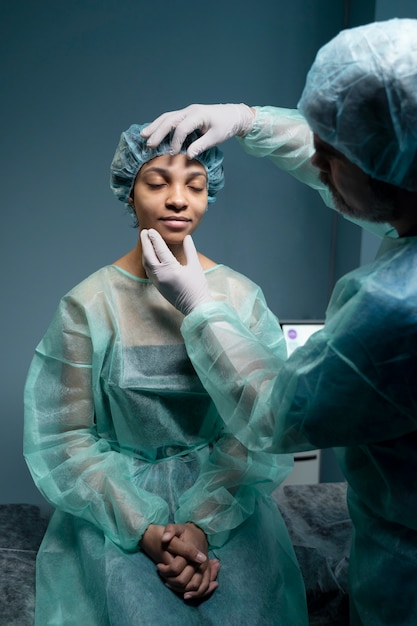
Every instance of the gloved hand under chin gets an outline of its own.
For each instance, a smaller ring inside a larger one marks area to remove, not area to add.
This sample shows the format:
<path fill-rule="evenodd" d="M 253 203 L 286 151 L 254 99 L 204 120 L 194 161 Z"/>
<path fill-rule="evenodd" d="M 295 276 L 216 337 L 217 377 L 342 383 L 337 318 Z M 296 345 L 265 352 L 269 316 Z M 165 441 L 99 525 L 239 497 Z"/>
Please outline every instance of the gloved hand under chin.
<path fill-rule="evenodd" d="M 143 229 L 140 234 L 142 246 L 144 268 L 149 278 L 164 297 L 176 308 L 186 316 L 198 305 L 212 300 L 207 281 L 202 268 L 191 235 L 186 235 L 183 245 L 187 264 L 182 266 L 171 252 L 160 234 L 155 229 Z"/>
<path fill-rule="evenodd" d="M 148 139 L 147 144 L 151 147 L 157 147 L 171 130 L 175 129 L 171 144 L 171 154 L 178 154 L 185 139 L 193 130 L 200 129 L 203 136 L 189 145 L 187 152 L 187 156 L 192 159 L 202 152 L 230 138 L 235 135 L 242 136 L 248 133 L 254 125 L 255 111 L 245 104 L 217 104 L 211 105 L 193 104 L 183 109 L 164 113 L 141 131 L 142 136 Z"/>

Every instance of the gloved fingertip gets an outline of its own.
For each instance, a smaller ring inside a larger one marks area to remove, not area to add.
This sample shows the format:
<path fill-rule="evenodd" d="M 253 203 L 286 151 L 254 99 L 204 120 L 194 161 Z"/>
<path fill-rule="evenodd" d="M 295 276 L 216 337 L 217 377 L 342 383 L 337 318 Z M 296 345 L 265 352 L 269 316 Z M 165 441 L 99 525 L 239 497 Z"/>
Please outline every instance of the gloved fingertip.
<path fill-rule="evenodd" d="M 175 136 L 169 147 L 169 154 L 170 156 L 174 156 L 178 154 L 180 152 L 182 144 L 177 140 L 176 141 Z"/>

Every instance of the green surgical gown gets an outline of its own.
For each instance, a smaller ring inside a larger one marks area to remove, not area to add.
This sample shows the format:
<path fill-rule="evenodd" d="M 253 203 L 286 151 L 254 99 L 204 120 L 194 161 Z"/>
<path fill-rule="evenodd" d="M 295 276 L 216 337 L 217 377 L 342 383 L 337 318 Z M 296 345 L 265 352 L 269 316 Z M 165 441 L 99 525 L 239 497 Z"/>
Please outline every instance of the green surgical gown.
<path fill-rule="evenodd" d="M 202 624 L 304 626 L 308 623 L 303 582 L 284 522 L 270 494 L 292 469 L 292 456 L 250 452 L 229 433 L 190 363 L 180 331 L 183 318 L 147 280 L 137 278 L 112 265 L 95 273 L 65 295 L 32 361 L 25 388 L 25 457 L 36 485 L 55 509 L 37 558 L 36 626 L 136 626 L 178 626 Z M 137 546 L 148 525 L 194 521 L 207 533 L 211 555 L 220 558 L 219 586 L 210 599 L 192 607 L 163 585 L 154 564 Z M 205 272 L 214 298 L 228 302 L 245 328 L 261 341 L 268 353 L 284 358 L 285 346 L 276 318 L 268 309 L 260 289 L 245 277 L 220 264 Z"/>
<path fill-rule="evenodd" d="M 269 350 L 250 333 L 227 303 L 209 303 L 202 305 L 185 318 L 182 329 L 188 353 L 201 380 L 213 399 L 228 428 L 250 449 L 275 453 L 334 447 L 349 485 L 348 502 L 354 528 L 350 565 L 351 624 L 371 626 L 412 626 L 417 622 L 417 237 L 394 239 L 373 263 L 349 273 L 337 283 L 327 311 L 325 326 L 286 360 Z M 300 179 L 319 188 L 309 165 L 310 139 L 299 141 L 303 125 L 298 114 L 267 107 L 260 109 L 257 126 L 243 141 L 250 153 L 268 157 Z"/>

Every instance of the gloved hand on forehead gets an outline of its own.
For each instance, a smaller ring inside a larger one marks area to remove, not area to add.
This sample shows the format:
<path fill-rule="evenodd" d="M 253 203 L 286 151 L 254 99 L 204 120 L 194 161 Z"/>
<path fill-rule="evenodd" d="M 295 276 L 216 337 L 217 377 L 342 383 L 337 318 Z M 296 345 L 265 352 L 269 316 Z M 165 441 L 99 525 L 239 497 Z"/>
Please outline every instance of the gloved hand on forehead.
<path fill-rule="evenodd" d="M 160 234 L 154 229 L 144 230 L 140 232 L 143 256 L 143 265 L 148 277 L 164 297 L 176 308 L 186 316 L 198 305 L 212 300 L 207 281 L 202 268 L 191 236 L 187 235 L 184 240 L 184 249 L 187 265 L 181 265 L 171 252 Z"/>
<path fill-rule="evenodd" d="M 208 149 L 236 135 L 243 136 L 251 130 L 255 117 L 255 112 L 245 104 L 225 104 L 207 105 L 193 104 L 183 109 L 164 113 L 156 119 L 141 132 L 142 136 L 148 138 L 147 145 L 152 148 L 157 146 L 171 130 L 175 129 L 171 145 L 171 153 L 177 155 L 185 139 L 193 130 L 200 129 L 203 134 L 199 139 L 191 143 L 187 151 L 187 156 L 191 159 Z"/>

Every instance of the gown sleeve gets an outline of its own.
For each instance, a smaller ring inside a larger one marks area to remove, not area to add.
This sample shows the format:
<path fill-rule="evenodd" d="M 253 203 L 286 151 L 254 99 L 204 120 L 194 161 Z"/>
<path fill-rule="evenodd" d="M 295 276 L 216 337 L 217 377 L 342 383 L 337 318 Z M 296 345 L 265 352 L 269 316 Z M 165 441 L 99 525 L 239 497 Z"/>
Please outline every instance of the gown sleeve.
<path fill-rule="evenodd" d="M 257 498 L 260 493 L 269 494 L 285 479 L 292 469 L 294 463 L 292 454 L 272 454 L 259 451 L 250 451 L 225 428 L 214 445 L 207 461 L 203 464 L 200 475 L 194 485 L 181 496 L 175 519 L 178 523 L 192 521 L 204 530 L 211 546 L 222 546 L 227 540 L 231 530 L 237 527 L 253 514 Z M 259 341 L 264 349 L 278 359 L 286 359 L 286 346 L 278 320 L 268 308 L 261 290 L 257 290 L 247 332 Z"/>
<path fill-rule="evenodd" d="M 278 107 L 266 106 L 264 107 L 254 107 L 256 111 L 255 123 L 251 131 L 243 138 L 237 138 L 245 151 L 254 156 L 268 158 L 279 168 L 287 172 L 303 183 L 318 191 L 323 200 L 328 207 L 335 209 L 331 192 L 319 179 L 319 170 L 311 164 L 311 158 L 314 152 L 313 134 L 305 119 L 298 110 Z M 398 236 L 397 232 L 391 225 L 386 223 L 378 224 L 347 216 L 343 216 L 350 221 L 380 237 L 386 236 L 395 238 Z"/>
<path fill-rule="evenodd" d="M 406 301 L 416 296 L 404 294 L 404 282 L 398 282 L 398 272 L 393 271 L 391 283 L 386 281 L 386 264 L 373 277 L 370 269 L 362 268 L 360 274 L 340 280 L 330 303 L 324 329 L 316 333 L 286 360 L 263 345 L 241 322 L 235 312 L 227 303 L 212 302 L 199 306 L 183 320 L 182 331 L 190 358 L 203 384 L 212 397 L 220 414 L 230 431 L 249 449 L 276 452 L 300 451 L 319 448 L 359 445 L 400 437 L 415 430 L 417 423 L 417 391 L 414 378 L 417 367 L 417 356 L 413 347 L 417 342 L 416 309 Z"/>
<path fill-rule="evenodd" d="M 133 459 L 112 450 L 108 442 L 98 435 L 95 415 L 94 378 L 104 351 L 94 344 L 85 309 L 79 302 L 68 296 L 63 299 L 47 332 L 37 349 L 30 367 L 25 387 L 24 455 L 35 483 L 46 499 L 55 507 L 86 520 L 99 527 L 108 538 L 126 550 L 136 550 L 142 535 L 150 523 L 166 524 L 168 520 L 168 507 L 162 498 L 141 489 L 132 482 Z M 111 328 L 109 321 L 100 311 L 104 310 L 97 296 L 97 309 L 94 326 L 106 345 Z"/>

